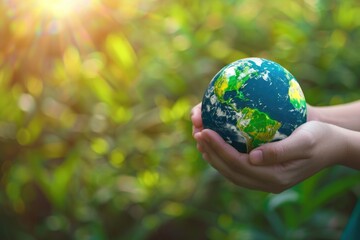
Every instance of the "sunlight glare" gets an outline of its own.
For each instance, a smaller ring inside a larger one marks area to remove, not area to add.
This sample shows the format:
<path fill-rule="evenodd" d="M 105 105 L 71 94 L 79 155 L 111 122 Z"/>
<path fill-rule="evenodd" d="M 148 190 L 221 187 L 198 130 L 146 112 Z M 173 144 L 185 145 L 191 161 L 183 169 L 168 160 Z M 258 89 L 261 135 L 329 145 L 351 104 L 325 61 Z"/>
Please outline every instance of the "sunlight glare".
<path fill-rule="evenodd" d="M 36 5 L 35 5 L 41 13 L 49 15 L 52 17 L 57 18 L 63 18 L 68 17 L 73 14 L 78 13 L 86 9 L 90 4 L 90 0 L 50 0 L 52 1 L 46 0 L 36 0 Z"/>

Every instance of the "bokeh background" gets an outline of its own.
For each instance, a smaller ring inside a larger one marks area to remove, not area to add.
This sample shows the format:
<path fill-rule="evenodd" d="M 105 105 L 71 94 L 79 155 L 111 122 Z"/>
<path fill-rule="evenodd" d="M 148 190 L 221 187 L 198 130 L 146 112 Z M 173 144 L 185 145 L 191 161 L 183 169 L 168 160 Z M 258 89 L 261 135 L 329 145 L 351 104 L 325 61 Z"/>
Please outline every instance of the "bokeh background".
<path fill-rule="evenodd" d="M 276 195 L 243 189 L 228 182 L 200 158 L 191 134 L 190 109 L 199 102 L 208 83 L 220 68 L 237 59 L 251 56 L 268 58 L 281 64 L 294 74 L 304 90 L 308 103 L 315 105 L 332 105 L 360 99 L 360 2 L 356 0 L 303 0 L 299 1 L 227 0 L 74 0 L 0 0 L 0 239 L 30 240 L 41 239 L 223 239 L 339 239 L 359 193 L 359 172 L 339 166 L 327 169 L 281 194 Z"/>

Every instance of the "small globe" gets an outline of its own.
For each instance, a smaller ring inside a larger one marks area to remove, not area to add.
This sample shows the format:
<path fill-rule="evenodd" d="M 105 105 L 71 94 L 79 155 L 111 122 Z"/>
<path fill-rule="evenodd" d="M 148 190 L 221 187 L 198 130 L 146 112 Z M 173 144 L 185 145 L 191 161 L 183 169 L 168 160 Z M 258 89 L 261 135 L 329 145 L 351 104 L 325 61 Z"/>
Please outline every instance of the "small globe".
<path fill-rule="evenodd" d="M 266 143 L 283 139 L 287 137 L 298 127 L 306 122 L 307 109 L 306 108 L 306 101 L 300 86 L 292 74 L 282 66 L 272 61 L 260 58 L 246 58 L 234 62 L 226 66 L 217 73 L 211 81 L 204 95 L 202 102 L 202 118 L 204 127 L 215 131 L 227 142 L 241 152 L 246 153 L 259 146 Z"/>

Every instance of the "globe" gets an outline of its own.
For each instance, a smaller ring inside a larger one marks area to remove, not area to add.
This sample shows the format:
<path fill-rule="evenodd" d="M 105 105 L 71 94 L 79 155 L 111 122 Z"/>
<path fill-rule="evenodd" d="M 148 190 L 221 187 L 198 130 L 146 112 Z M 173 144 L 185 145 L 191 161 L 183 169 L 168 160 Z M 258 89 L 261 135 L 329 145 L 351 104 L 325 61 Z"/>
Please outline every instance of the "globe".
<path fill-rule="evenodd" d="M 204 128 L 211 129 L 218 133 L 223 139 L 239 151 L 245 153 L 265 143 L 282 140 L 287 137 L 298 127 L 306 122 L 307 115 L 306 102 L 305 98 L 300 86 L 294 76 L 287 70 L 279 64 L 269 60 L 260 58 L 245 58 L 234 62 L 224 67 L 214 76 L 204 94 L 202 102 L 202 118 Z"/>

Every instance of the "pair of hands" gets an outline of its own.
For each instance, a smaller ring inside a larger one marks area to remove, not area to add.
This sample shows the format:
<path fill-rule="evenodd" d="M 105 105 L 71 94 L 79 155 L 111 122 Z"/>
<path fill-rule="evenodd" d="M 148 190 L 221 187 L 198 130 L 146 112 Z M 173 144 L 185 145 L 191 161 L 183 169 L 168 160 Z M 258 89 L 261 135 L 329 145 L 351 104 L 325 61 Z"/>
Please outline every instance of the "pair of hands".
<path fill-rule="evenodd" d="M 207 161 L 224 176 L 235 184 L 246 188 L 274 193 L 278 193 L 287 189 L 320 171 L 325 168 L 335 164 L 343 164 L 342 159 L 347 159 L 347 130 L 327 123 L 317 121 L 316 112 L 315 108 L 308 106 L 308 122 L 299 127 L 288 137 L 280 141 L 265 144 L 253 150 L 248 154 L 241 153 L 227 143 L 215 132 L 209 129 L 203 129 L 201 114 L 201 103 L 192 109 L 191 115 L 191 119 L 193 123 L 193 135 L 197 143 L 197 148 L 202 154 L 203 158 Z"/>

